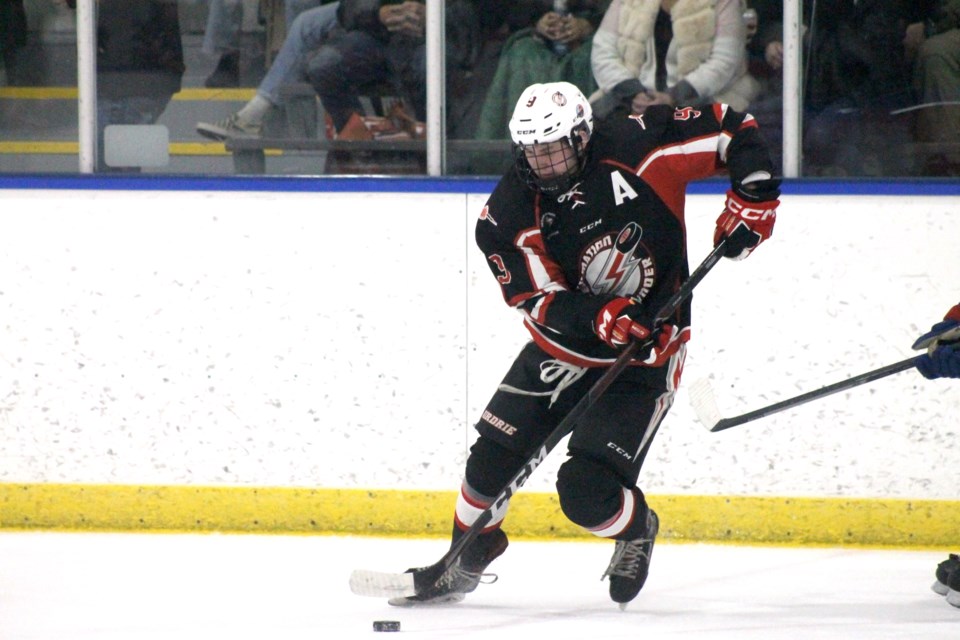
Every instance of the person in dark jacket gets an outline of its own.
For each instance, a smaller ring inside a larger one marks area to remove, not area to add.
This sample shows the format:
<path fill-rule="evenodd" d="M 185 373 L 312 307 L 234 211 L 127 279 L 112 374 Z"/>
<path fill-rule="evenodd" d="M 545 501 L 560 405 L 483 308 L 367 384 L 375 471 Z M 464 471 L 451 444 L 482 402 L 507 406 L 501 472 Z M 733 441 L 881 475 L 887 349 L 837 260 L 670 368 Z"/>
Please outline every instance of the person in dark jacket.
<path fill-rule="evenodd" d="M 412 0 L 397 2 L 390 0 L 341 0 L 338 9 L 338 25 L 308 63 L 308 76 L 341 138 L 350 121 L 359 122 L 362 110 L 359 98 L 364 88 L 385 83 L 412 109 L 416 120 L 426 120 L 426 6 L 422 1 Z M 479 46 L 479 18 L 472 0 L 446 0 L 446 63 L 448 68 L 447 81 L 452 77 L 448 71 L 456 66 L 467 68 L 476 57 Z"/>
<path fill-rule="evenodd" d="M 804 175 L 907 175 L 910 171 L 908 159 L 901 154 L 889 152 L 889 148 L 909 141 L 909 131 L 890 113 L 913 105 L 910 70 L 904 45 L 907 26 L 915 13 L 912 4 L 906 0 L 803 0 L 803 49 Z M 750 4 L 758 13 L 758 30 L 750 44 L 754 58 L 771 77 L 782 73 L 783 53 L 783 4 L 775 0 L 751 0 Z M 769 90 L 749 108 L 769 135 L 778 167 L 779 162 L 782 107 L 780 77 L 773 77 L 768 84 Z M 867 153 L 868 142 L 883 140 L 884 154 Z"/>
<path fill-rule="evenodd" d="M 155 124 L 176 92 L 180 92 L 183 73 L 185 69 L 177 4 L 176 0 L 99 0 L 97 26 L 97 92 L 98 148 L 97 171 L 130 170 L 106 165 L 104 151 L 104 130 L 109 124 Z"/>
<path fill-rule="evenodd" d="M 15 75 L 17 51 L 26 45 L 27 27 L 26 14 L 22 0 L 0 0 L 0 65 L 3 69 L 8 79 L 8 84 L 16 84 L 10 81 Z"/>

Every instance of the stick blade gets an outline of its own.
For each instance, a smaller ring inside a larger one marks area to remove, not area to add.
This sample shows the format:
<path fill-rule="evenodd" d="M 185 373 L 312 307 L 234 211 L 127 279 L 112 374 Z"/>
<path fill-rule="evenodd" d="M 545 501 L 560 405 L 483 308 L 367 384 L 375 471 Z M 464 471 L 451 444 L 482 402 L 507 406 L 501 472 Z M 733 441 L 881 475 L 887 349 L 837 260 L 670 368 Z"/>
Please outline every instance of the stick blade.
<path fill-rule="evenodd" d="M 699 422 L 709 431 L 714 431 L 716 427 L 722 420 L 713 391 L 708 379 L 702 378 L 692 383 L 688 388 L 688 398 Z"/>
<path fill-rule="evenodd" d="M 362 570 L 354 570 L 350 577 L 349 583 L 351 591 L 356 595 L 382 598 L 405 597 L 410 597 L 417 594 L 413 573 L 409 572 L 399 574 Z"/>

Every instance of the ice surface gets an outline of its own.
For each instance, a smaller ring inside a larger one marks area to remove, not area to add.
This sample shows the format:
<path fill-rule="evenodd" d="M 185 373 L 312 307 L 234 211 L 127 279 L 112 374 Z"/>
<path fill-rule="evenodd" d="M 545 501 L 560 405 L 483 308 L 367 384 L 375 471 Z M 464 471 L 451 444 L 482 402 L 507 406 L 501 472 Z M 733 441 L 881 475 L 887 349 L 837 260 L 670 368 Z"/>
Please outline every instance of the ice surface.
<path fill-rule="evenodd" d="M 433 563 L 444 554 L 446 543 L 438 539 L 409 540 L 360 537 L 2 532 L 0 536 L 0 640 L 335 640 L 374 637 L 373 620 L 400 620 L 403 636 L 424 639 L 526 638 L 530 640 L 676 638 L 747 640 L 885 638 L 937 640 L 960 638 L 960 612 L 931 591 L 935 568 L 949 551 L 908 551 L 823 548 L 786 548 L 658 543 L 647 586 L 624 613 L 611 602 L 600 579 L 613 547 L 608 542 L 512 542 L 506 554 L 490 567 L 500 575 L 496 584 L 482 585 L 461 604 L 427 609 L 396 609 L 377 599 L 355 596 L 347 586 L 353 568 L 393 571 Z"/>

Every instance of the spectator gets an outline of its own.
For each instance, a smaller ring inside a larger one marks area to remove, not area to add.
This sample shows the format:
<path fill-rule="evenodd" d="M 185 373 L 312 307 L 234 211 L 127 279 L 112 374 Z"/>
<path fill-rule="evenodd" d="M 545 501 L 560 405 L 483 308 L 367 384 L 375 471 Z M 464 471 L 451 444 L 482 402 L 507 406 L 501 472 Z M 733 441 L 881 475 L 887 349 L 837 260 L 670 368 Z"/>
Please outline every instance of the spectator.
<path fill-rule="evenodd" d="M 917 8 L 925 8 L 924 12 L 916 16 L 922 21 L 912 24 L 907 33 L 917 34 L 915 38 L 908 37 L 907 46 L 915 42 L 917 47 L 913 60 L 912 83 L 919 105 L 915 125 L 915 137 L 920 142 L 949 142 L 960 143 L 960 64 L 960 0 L 934 0 L 918 3 Z M 955 154 L 944 153 L 931 158 L 923 168 L 923 175 L 947 175 L 960 169 L 960 158 Z"/>
<path fill-rule="evenodd" d="M 748 0 L 749 8 L 756 12 L 756 32 L 748 38 L 747 48 L 749 73 L 760 82 L 760 92 L 751 104 L 748 110 L 757 120 L 760 125 L 761 134 L 767 141 L 773 155 L 773 161 L 778 174 L 782 173 L 783 63 L 783 40 L 782 25 L 783 5 L 782 0 Z"/>
<path fill-rule="evenodd" d="M 743 7 L 740 0 L 718 0 L 715 4 L 697 3 L 680 0 L 644 0 L 637 2 L 613 0 L 594 38 L 592 56 L 592 68 L 600 90 L 591 97 L 596 115 L 602 119 L 614 111 L 631 111 L 638 114 L 653 104 L 694 105 L 721 102 L 743 111 L 760 90 L 757 81 L 747 73 L 746 50 L 746 29 L 743 19 Z"/>
<path fill-rule="evenodd" d="M 748 11 L 752 11 L 754 23 L 752 28 L 748 25 L 747 51 L 748 55 L 748 71 L 762 83 L 768 79 L 776 79 L 777 87 L 781 86 L 783 59 L 782 24 L 783 0 L 747 0 Z"/>
<path fill-rule="evenodd" d="M 97 92 L 98 148 L 97 171 L 118 170 L 106 165 L 104 158 L 104 129 L 110 124 L 152 124 L 156 122 L 175 93 L 180 91 L 184 66 L 177 0 L 99 0 L 97 27 Z"/>
<path fill-rule="evenodd" d="M 218 57 L 217 67 L 205 81 L 205 86 L 210 88 L 233 87 L 239 86 L 240 74 L 240 37 L 243 19 L 243 0 L 210 0 L 208 13 L 201 50 L 205 54 Z"/>
<path fill-rule="evenodd" d="M 0 65 L 5 73 L 7 84 L 16 84 L 15 76 L 16 72 L 16 58 L 17 50 L 22 48 L 26 45 L 27 31 L 27 23 L 23 0 L 0 0 Z"/>
<path fill-rule="evenodd" d="M 207 55 L 219 57 L 217 66 L 205 82 L 207 88 L 238 87 L 240 82 L 240 41 L 244 12 L 243 0 L 210 0 L 207 22 L 205 27 L 202 51 Z M 295 18 L 304 11 L 321 5 L 324 0 L 284 0 L 285 29 L 289 31 Z"/>
<path fill-rule="evenodd" d="M 389 84 L 391 92 L 412 108 L 414 118 L 422 121 L 426 119 L 426 68 L 425 25 L 426 8 L 422 1 L 406 0 L 399 3 L 388 0 L 341 0 L 337 14 L 338 25 L 310 61 L 308 75 L 335 129 L 341 138 L 347 125 L 367 130 L 361 119 L 362 108 L 359 97 L 365 89 L 379 83 Z M 446 60 L 448 71 L 446 81 L 450 81 L 453 68 L 471 66 L 479 48 L 479 20 L 473 3 L 468 0 L 446 0 Z"/>
<path fill-rule="evenodd" d="M 568 3 L 560 0 L 567 8 L 557 7 L 560 11 L 553 9 L 558 4 L 552 0 L 527 0 L 515 3 L 514 8 L 528 15 L 528 23 L 511 35 L 503 46 L 496 71 L 485 97 L 476 134 L 476 139 L 498 139 L 507 137 L 509 115 L 520 95 L 527 86 L 536 82 L 566 81 L 578 87 L 586 96 L 597 89 L 590 64 L 592 37 L 611 0 L 572 0 Z"/>
<path fill-rule="evenodd" d="M 812 24 L 806 64 L 809 70 L 804 93 L 807 119 L 804 147 L 804 161 L 809 173 L 835 173 L 841 175 L 905 175 L 910 171 L 907 157 L 901 153 L 888 153 L 890 146 L 902 145 L 909 140 L 909 133 L 902 123 L 891 119 L 890 112 L 911 105 L 910 76 L 905 56 L 904 39 L 907 21 L 905 3 L 897 0 L 863 0 L 853 3 L 837 0 L 820 0 L 804 4 L 816 7 L 816 14 L 808 24 Z M 868 146 L 876 149 L 875 153 L 864 153 Z"/>
<path fill-rule="evenodd" d="M 296 17 L 305 11 L 312 9 L 324 4 L 329 4 L 330 0 L 284 0 L 284 7 L 285 29 L 289 32 Z"/>
<path fill-rule="evenodd" d="M 904 175 L 909 173 L 908 159 L 901 153 L 886 153 L 890 146 L 906 143 L 909 138 L 905 127 L 891 116 L 891 112 L 909 106 L 912 101 L 904 41 L 911 14 L 910 4 L 904 0 L 863 0 L 853 3 L 842 0 L 805 0 L 803 4 L 804 41 L 804 175 Z M 770 2 L 768 25 L 759 25 L 761 37 L 773 51 L 778 51 L 782 65 L 782 3 Z M 767 105 L 751 105 L 750 109 L 763 127 L 782 118 L 782 104 L 773 96 Z"/>
<path fill-rule="evenodd" d="M 272 107 L 281 104 L 280 89 L 284 84 L 306 80 L 306 65 L 310 55 L 316 50 L 335 26 L 339 3 L 335 2 L 305 10 L 294 19 L 278 55 L 258 87 L 256 95 L 237 112 L 217 123 L 199 123 L 196 130 L 203 136 L 220 141 L 232 137 L 260 135 L 264 118 Z"/>

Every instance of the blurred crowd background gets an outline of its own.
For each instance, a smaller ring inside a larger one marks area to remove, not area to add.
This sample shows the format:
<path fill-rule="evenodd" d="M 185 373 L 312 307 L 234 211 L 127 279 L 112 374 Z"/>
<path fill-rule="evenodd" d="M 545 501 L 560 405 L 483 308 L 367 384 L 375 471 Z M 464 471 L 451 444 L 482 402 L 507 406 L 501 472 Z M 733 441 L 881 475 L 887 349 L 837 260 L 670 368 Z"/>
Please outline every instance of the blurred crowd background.
<path fill-rule="evenodd" d="M 783 147 L 783 0 L 444 0 L 443 34 L 427 28 L 424 0 L 96 0 L 96 173 L 363 175 L 426 174 L 427 86 L 442 82 L 444 171 L 448 175 L 498 175 L 511 166 L 511 152 L 506 124 L 520 91 L 531 82 L 572 81 L 590 98 L 598 118 L 641 112 L 651 104 L 699 105 L 719 101 L 755 114 L 779 164 Z M 960 175 L 960 0 L 802 0 L 802 177 L 951 177 Z M 0 173 L 75 173 L 79 171 L 78 45 L 76 0 L 0 0 Z M 442 38 L 445 73 L 427 73 L 427 38 Z"/>

